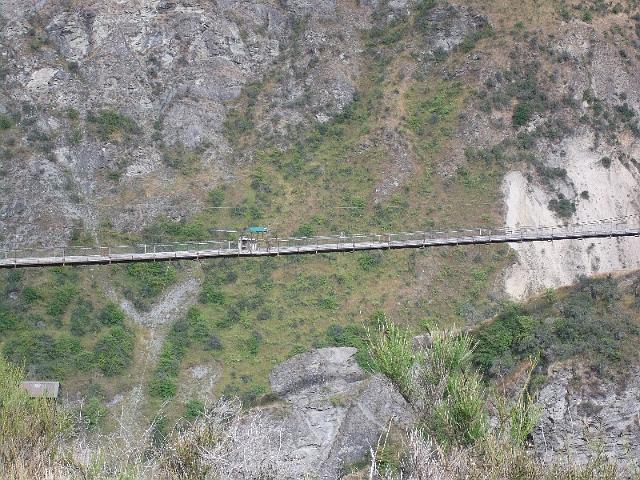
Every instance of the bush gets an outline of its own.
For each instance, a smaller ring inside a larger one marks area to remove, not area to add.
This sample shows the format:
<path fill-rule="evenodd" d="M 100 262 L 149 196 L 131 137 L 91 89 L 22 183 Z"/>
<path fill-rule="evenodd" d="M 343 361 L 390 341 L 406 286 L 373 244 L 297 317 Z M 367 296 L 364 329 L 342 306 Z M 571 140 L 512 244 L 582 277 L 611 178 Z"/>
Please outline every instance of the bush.
<path fill-rule="evenodd" d="M 191 399 L 193 400 L 189 400 L 185 406 L 185 411 L 184 418 L 189 421 L 194 421 L 198 417 L 204 413 L 205 407 L 204 403 L 202 401 L 195 399 Z"/>
<path fill-rule="evenodd" d="M 70 321 L 70 330 L 73 335 L 80 336 L 85 335 L 88 331 L 97 330 L 92 317 L 93 307 L 92 303 L 81 299 L 72 311 Z"/>
<path fill-rule="evenodd" d="M 149 393 L 155 397 L 165 399 L 175 396 L 177 389 L 177 380 L 182 360 L 188 348 L 191 344 L 191 338 L 199 338 L 206 342 L 205 338 L 208 334 L 208 330 L 201 313 L 197 308 L 192 307 L 184 318 L 179 320 L 172 326 L 162 347 L 159 359 L 149 385 Z"/>
<path fill-rule="evenodd" d="M 103 141 L 107 141 L 121 138 L 128 139 L 133 135 L 138 135 L 142 133 L 140 127 L 136 124 L 134 120 L 113 110 L 101 110 L 97 115 L 91 112 L 88 114 L 88 121 L 94 126 L 99 137 Z"/>
<path fill-rule="evenodd" d="M 315 235 L 316 233 L 315 229 L 312 225 L 308 224 L 302 224 L 293 234 L 294 237 L 311 237 Z"/>
<path fill-rule="evenodd" d="M 66 336 L 61 336 L 57 339 L 47 334 L 38 334 L 31 331 L 25 331 L 7 341 L 4 346 L 3 352 L 7 359 L 14 363 L 27 366 L 30 374 L 44 379 L 61 380 L 74 373 L 79 369 L 88 370 L 92 368 L 91 359 L 87 359 L 88 354 L 77 339 Z"/>
<path fill-rule="evenodd" d="M 382 264 L 383 260 L 383 255 L 379 252 L 361 252 L 358 257 L 358 263 L 360 267 L 365 271 L 369 271 L 377 267 Z"/>
<path fill-rule="evenodd" d="M 201 311 L 194 307 L 191 307 L 187 313 L 188 333 L 189 337 L 193 339 L 205 341 L 209 333 L 209 329 L 204 317 Z"/>
<path fill-rule="evenodd" d="M 96 364 L 105 375 L 112 376 L 122 373 L 127 368 L 131 365 L 133 358 L 133 353 L 135 342 L 135 337 L 133 333 L 121 326 L 115 326 L 110 328 L 108 332 L 99 338 L 94 348 L 94 353 Z"/>
<path fill-rule="evenodd" d="M 174 282 L 177 276 L 176 269 L 171 265 L 158 262 L 151 263 L 134 263 L 127 266 L 127 270 L 128 275 L 136 280 L 140 295 L 144 298 L 150 299 L 154 298 L 158 295 L 168 286 Z"/>
<path fill-rule="evenodd" d="M 207 350 L 222 350 L 223 347 L 220 339 L 218 336 L 211 334 L 204 342 L 204 349 Z"/>
<path fill-rule="evenodd" d="M 16 315 L 11 311 L 7 308 L 1 305 L 0 306 L 0 333 L 4 333 L 15 328 L 18 323 L 18 319 Z"/>
<path fill-rule="evenodd" d="M 217 284 L 212 282 L 207 282 L 203 287 L 199 297 L 200 303 L 207 304 L 215 304 L 220 305 L 224 304 L 225 299 L 225 295 L 219 288 Z"/>
<path fill-rule="evenodd" d="M 526 310 L 519 306 L 508 306 L 492 322 L 477 329 L 474 336 L 478 343 L 474 356 L 474 363 L 486 374 L 494 376 L 504 374 L 518 362 L 529 357 L 539 357 L 542 369 L 553 362 L 577 356 L 585 356 L 584 361 L 600 370 L 612 364 L 618 365 L 625 359 L 625 352 L 634 350 L 638 332 L 631 318 L 614 307 L 619 302 L 620 294 L 617 282 L 613 277 L 594 279 L 581 278 L 575 288 L 565 297 L 547 294 L 539 303 L 534 304 Z"/>
<path fill-rule="evenodd" d="M 519 352 L 527 351 L 533 340 L 535 321 L 530 317 L 525 315 L 519 307 L 512 305 L 506 308 L 494 321 L 486 327 L 479 330 L 476 336 L 477 346 L 474 352 L 474 362 L 484 373 L 489 373 L 496 361 L 510 351 Z"/>
<path fill-rule="evenodd" d="M 24 302 L 28 305 L 30 305 L 36 302 L 42 298 L 42 296 L 38 290 L 32 287 L 25 287 L 22 291 L 21 297 Z"/>
<path fill-rule="evenodd" d="M 548 205 L 549 210 L 553 211 L 558 217 L 565 219 L 571 218 L 575 214 L 576 210 L 575 202 L 568 199 L 562 194 L 558 194 L 557 198 L 550 201 Z"/>
<path fill-rule="evenodd" d="M 0 130 L 7 130 L 11 128 L 12 128 L 13 124 L 12 120 L 6 115 L 2 114 L 0 114 Z"/>
<path fill-rule="evenodd" d="M 46 309 L 48 314 L 53 317 L 59 317 L 64 314 L 68 306 L 72 301 L 76 294 L 75 286 L 68 284 L 52 289 L 52 294 Z"/>
<path fill-rule="evenodd" d="M 94 430 L 102 424 L 104 419 L 108 415 L 108 410 L 97 397 L 91 397 L 82 407 L 80 413 L 81 413 L 81 417 L 88 430 Z"/>
<path fill-rule="evenodd" d="M 214 207 L 219 207 L 223 204 L 225 196 L 224 187 L 217 187 L 210 191 L 209 190 L 208 196 L 210 204 Z"/>
<path fill-rule="evenodd" d="M 525 102 L 520 102 L 515 106 L 512 116 L 512 123 L 514 127 L 520 127 L 528 124 L 532 117 L 533 113 L 533 108 L 529 103 Z"/>
<path fill-rule="evenodd" d="M 259 350 L 262 343 L 262 337 L 257 331 L 253 331 L 249 338 L 246 342 L 246 347 L 248 351 L 249 355 L 253 356 L 255 357 L 258 353 Z"/>
<path fill-rule="evenodd" d="M 177 386 L 174 380 L 167 378 L 155 378 L 151 380 L 149 387 L 149 391 L 151 395 L 157 398 L 166 399 L 171 398 L 175 396 L 177 392 Z"/>
<path fill-rule="evenodd" d="M 122 325 L 126 316 L 120 307 L 114 303 L 110 302 L 99 312 L 98 318 L 103 325 L 109 326 Z"/>

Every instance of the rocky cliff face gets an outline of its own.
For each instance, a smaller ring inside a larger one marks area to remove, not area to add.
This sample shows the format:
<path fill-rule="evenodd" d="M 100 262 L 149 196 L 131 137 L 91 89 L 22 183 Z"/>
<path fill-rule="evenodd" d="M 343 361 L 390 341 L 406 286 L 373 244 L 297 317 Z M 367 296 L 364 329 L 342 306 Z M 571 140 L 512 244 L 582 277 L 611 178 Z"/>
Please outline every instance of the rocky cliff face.
<path fill-rule="evenodd" d="M 4 152 L 2 187 L 5 193 L 0 218 L 5 236 L 23 242 L 52 244 L 67 241 L 75 221 L 94 231 L 106 220 L 118 229 L 133 230 L 162 211 L 178 219 L 196 209 L 202 193 L 228 175 L 232 152 L 223 130 L 228 106 L 250 82 L 274 82 L 268 115 L 263 121 L 277 131 L 331 117 L 353 100 L 362 47 L 358 31 L 371 25 L 372 4 L 328 1 L 274 3 L 183 1 L 90 2 L 56 1 L 33 3 L 7 0 L 3 2 L 2 60 L 3 88 L 0 97 L 0 112 L 17 124 L 10 149 Z M 168 159 L 174 153 L 183 153 L 185 148 L 198 150 L 198 163 L 205 167 L 194 193 L 176 170 L 190 167 Z M 123 197 L 138 207 L 124 209 Z M 407 9 L 401 1 L 394 7 L 401 12 Z M 277 64 L 277 78 L 267 77 Z M 99 117 L 106 110 L 119 116 Z"/>
<path fill-rule="evenodd" d="M 638 468 L 638 459 L 640 455 L 640 375 L 637 368 L 632 368 L 622 384 L 595 377 L 592 373 L 583 371 L 580 367 L 556 367 L 551 373 L 547 384 L 540 390 L 539 399 L 543 411 L 540 423 L 534 433 L 535 448 L 543 460 L 585 464 L 599 455 L 603 455 L 615 462 L 625 471 L 630 472 Z"/>

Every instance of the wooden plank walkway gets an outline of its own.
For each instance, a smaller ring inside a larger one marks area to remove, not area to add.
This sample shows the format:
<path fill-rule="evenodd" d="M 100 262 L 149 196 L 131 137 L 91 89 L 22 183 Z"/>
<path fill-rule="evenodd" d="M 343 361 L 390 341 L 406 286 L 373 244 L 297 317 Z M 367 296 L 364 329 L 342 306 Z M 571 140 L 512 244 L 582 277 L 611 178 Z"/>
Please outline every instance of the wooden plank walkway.
<path fill-rule="evenodd" d="M 259 239 L 244 248 L 239 248 L 236 242 L 216 240 L 201 242 L 103 247 L 62 247 L 35 249 L 15 249 L 0 251 L 0 268 L 39 267 L 69 265 L 82 265 L 179 260 L 188 259 L 193 260 L 210 258 L 253 257 L 356 251 L 416 248 L 425 248 L 442 246 L 523 242 L 552 241 L 558 240 L 640 236 L 640 227 L 627 225 L 626 223 L 596 222 L 595 223 L 549 227 L 526 227 L 515 229 L 469 229 L 440 232 L 421 232 L 357 235 L 325 236 L 298 238 L 269 238 Z"/>

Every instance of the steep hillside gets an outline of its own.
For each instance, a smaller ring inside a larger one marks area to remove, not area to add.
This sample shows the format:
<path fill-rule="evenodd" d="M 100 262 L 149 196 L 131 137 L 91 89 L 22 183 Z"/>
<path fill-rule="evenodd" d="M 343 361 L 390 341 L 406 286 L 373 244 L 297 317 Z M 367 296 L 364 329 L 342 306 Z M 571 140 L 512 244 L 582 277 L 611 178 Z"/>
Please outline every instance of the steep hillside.
<path fill-rule="evenodd" d="M 0 230 L 3 245 L 104 244 L 202 239 L 258 223 L 284 235 L 560 223 L 638 214 L 640 207 L 638 149 L 638 52 L 640 11 L 634 3 L 524 1 L 514 10 L 512 2 L 332 1 L 235 2 L 140 0 L 133 2 L 52 1 L 36 3 L 2 0 L 0 120 Z M 282 258 L 100 267 L 3 273 L 0 327 L 3 355 L 26 364 L 32 377 L 63 378 L 67 392 L 151 417 L 167 398 L 175 415 L 208 395 L 237 394 L 250 404 L 269 392 L 268 374 L 276 364 L 316 346 L 360 346 L 364 329 L 386 315 L 415 329 L 471 325 L 494 316 L 504 298 L 523 299 L 546 288 L 570 284 L 580 275 L 640 266 L 640 239 L 595 241 Z M 102 311 L 110 311 L 118 320 L 105 320 Z"/>

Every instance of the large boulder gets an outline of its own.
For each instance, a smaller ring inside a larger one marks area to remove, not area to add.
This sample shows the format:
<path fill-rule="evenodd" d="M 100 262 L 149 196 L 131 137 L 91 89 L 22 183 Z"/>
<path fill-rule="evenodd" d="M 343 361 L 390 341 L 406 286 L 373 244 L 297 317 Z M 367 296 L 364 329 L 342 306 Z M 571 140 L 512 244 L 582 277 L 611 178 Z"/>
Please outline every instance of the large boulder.
<path fill-rule="evenodd" d="M 356 348 L 326 348 L 293 357 L 274 369 L 270 376 L 271 390 L 283 400 L 281 404 L 267 408 L 263 412 L 270 427 L 279 436 L 281 456 L 279 461 L 281 478 L 306 478 L 329 479 L 337 478 L 346 466 L 364 459 L 388 428 L 408 428 L 412 421 L 412 409 L 386 377 L 379 375 L 369 375 L 362 370 L 354 358 Z"/>

